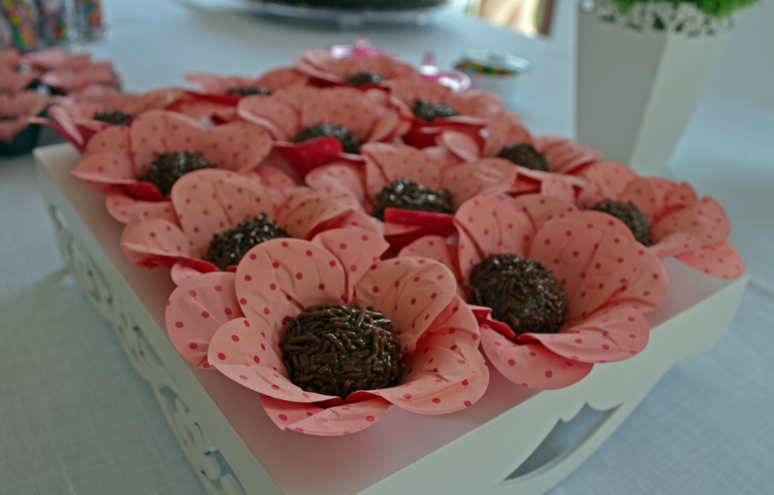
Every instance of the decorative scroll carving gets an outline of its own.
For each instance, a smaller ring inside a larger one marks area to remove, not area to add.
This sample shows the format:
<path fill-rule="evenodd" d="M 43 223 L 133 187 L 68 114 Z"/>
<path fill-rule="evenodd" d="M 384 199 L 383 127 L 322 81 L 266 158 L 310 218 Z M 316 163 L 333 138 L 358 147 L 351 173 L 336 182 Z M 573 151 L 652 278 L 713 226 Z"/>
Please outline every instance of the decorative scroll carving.
<path fill-rule="evenodd" d="M 580 5 L 582 11 L 595 14 L 605 21 L 632 28 L 641 31 L 661 32 L 665 31 L 690 37 L 703 36 L 713 36 L 733 29 L 734 23 L 731 18 L 720 19 L 700 11 L 694 3 L 680 3 L 677 7 L 667 2 L 654 2 L 638 3 L 632 6 L 631 11 L 623 14 L 611 0 L 583 0 Z"/>

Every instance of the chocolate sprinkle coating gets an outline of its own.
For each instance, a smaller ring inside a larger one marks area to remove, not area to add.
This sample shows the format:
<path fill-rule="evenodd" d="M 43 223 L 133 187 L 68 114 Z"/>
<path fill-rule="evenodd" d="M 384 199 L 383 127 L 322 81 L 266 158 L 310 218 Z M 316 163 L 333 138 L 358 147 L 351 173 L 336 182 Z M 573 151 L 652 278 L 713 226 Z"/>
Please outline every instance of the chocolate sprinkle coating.
<path fill-rule="evenodd" d="M 308 307 L 296 317 L 286 316 L 287 326 L 281 341 L 282 358 L 291 381 L 307 392 L 336 396 L 344 399 L 355 391 L 389 388 L 397 384 L 403 372 L 402 353 L 391 321 L 372 308 L 363 309 L 356 305 L 321 305 Z"/>
<path fill-rule="evenodd" d="M 138 178 L 139 181 L 149 182 L 157 187 L 164 196 L 168 196 L 174 183 L 181 177 L 186 174 L 193 171 L 203 169 L 215 168 L 215 166 L 203 158 L 198 152 L 187 151 L 185 152 L 176 152 L 156 154 L 156 159 L 151 162 L 149 169 Z"/>
<path fill-rule="evenodd" d="M 268 220 L 266 213 L 262 213 L 258 216 L 242 221 L 235 226 L 220 233 L 214 234 L 205 256 L 205 260 L 215 264 L 221 271 L 226 271 L 229 266 L 236 266 L 251 248 L 263 242 L 274 239 L 292 237 L 285 229 L 281 227 L 273 220 Z"/>
<path fill-rule="evenodd" d="M 372 216 L 384 220 L 384 212 L 387 207 L 407 210 L 454 214 L 451 194 L 447 189 L 437 190 L 419 185 L 412 181 L 401 178 L 386 185 L 376 196 L 373 207 Z"/>
<path fill-rule="evenodd" d="M 383 78 L 379 75 L 365 70 L 361 70 L 344 80 L 357 87 L 370 84 L 377 84 L 381 82 Z"/>
<path fill-rule="evenodd" d="M 430 123 L 437 118 L 446 118 L 460 115 L 455 109 L 447 105 L 436 103 L 432 103 L 421 99 L 417 99 L 414 104 L 411 110 L 416 117 L 424 120 Z"/>
<path fill-rule="evenodd" d="M 351 154 L 360 154 L 360 149 L 363 143 L 362 141 L 356 138 L 352 132 L 345 128 L 337 125 L 326 123 L 321 123 L 307 127 L 299 132 L 295 137 L 293 142 L 298 143 L 316 138 L 329 136 L 334 137 L 340 141 L 344 152 Z"/>
<path fill-rule="evenodd" d="M 545 156 L 534 148 L 531 144 L 523 142 L 517 142 L 506 145 L 499 153 L 496 157 L 506 159 L 517 165 L 530 169 L 549 172 L 548 161 Z"/>
<path fill-rule="evenodd" d="M 227 95 L 243 96 L 260 95 L 267 96 L 271 95 L 271 91 L 265 88 L 252 86 L 253 87 L 235 87 L 229 88 L 226 92 Z"/>
<path fill-rule="evenodd" d="M 622 221 L 630 230 L 633 234 L 636 240 L 645 246 L 650 246 L 652 243 L 651 226 L 648 221 L 647 216 L 643 213 L 631 202 L 624 202 L 610 199 L 606 199 L 589 209 L 612 215 Z"/>
<path fill-rule="evenodd" d="M 563 326 L 568 312 L 568 304 L 566 292 L 553 276 L 551 270 L 543 266 L 539 262 L 509 254 L 491 255 L 472 268 L 470 279 L 470 284 L 466 285 L 471 295 L 471 301 L 475 304 L 492 308 L 492 318 L 509 325 L 516 334 L 529 333 L 558 333 Z"/>
<path fill-rule="evenodd" d="M 137 118 L 137 114 L 133 113 L 125 112 L 118 110 L 100 110 L 94 114 L 93 119 L 99 121 L 114 125 L 123 126 L 129 126 L 133 120 Z"/>

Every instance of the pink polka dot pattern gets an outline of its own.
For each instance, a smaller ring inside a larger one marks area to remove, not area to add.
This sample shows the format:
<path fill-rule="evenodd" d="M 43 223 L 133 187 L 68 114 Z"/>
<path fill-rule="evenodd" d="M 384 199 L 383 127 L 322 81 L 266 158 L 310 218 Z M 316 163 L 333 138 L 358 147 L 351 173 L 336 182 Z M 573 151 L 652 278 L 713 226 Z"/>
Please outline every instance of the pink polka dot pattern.
<path fill-rule="evenodd" d="M 405 178 L 424 186 L 436 189 L 440 188 L 440 165 L 431 159 L 430 155 L 424 151 L 410 146 L 382 143 L 370 143 L 363 146 L 362 150 L 366 163 L 366 181 L 371 202 L 385 185 L 399 178 Z"/>
<path fill-rule="evenodd" d="M 172 343 L 184 358 L 199 368 L 208 363 L 207 354 L 211 338 L 219 328 L 227 322 L 242 315 L 237 302 L 234 287 L 234 274 L 217 272 L 202 275 L 194 279 L 187 279 L 171 294 L 165 315 L 167 332 Z M 230 316 L 225 313 L 226 308 L 233 309 Z M 216 285 L 222 287 L 221 291 L 214 290 Z"/>
<path fill-rule="evenodd" d="M 349 267 L 346 273 L 348 288 L 348 293 L 362 278 L 374 263 L 374 258 L 379 259 L 390 246 L 383 239 L 376 235 L 369 235 L 361 230 L 353 229 L 334 229 L 322 233 L 313 238 L 312 243 L 325 249 L 336 257 L 343 266 Z"/>
<path fill-rule="evenodd" d="M 516 180 L 517 174 L 516 166 L 506 160 L 495 158 L 487 158 L 468 163 L 463 163 L 446 167 L 441 172 L 440 188 L 450 190 L 454 207 L 457 208 L 467 200 L 480 194 L 495 195 L 505 192 L 510 185 Z"/>
<path fill-rule="evenodd" d="M 533 144 L 538 151 L 544 154 L 549 161 L 549 168 L 551 172 L 559 174 L 566 174 L 574 172 L 589 164 L 593 163 L 603 155 L 602 151 L 594 149 L 584 145 L 570 141 L 569 139 L 553 136 L 536 136 L 533 141 Z"/>
<path fill-rule="evenodd" d="M 687 253 L 682 254 L 676 257 L 680 261 L 700 271 L 709 275 L 721 278 L 735 278 L 744 274 L 745 268 L 744 262 L 738 252 L 729 241 L 724 241 L 713 245 L 700 248 Z"/>
<path fill-rule="evenodd" d="M 237 105 L 237 112 L 239 116 L 251 123 L 264 127 L 277 139 L 283 141 L 290 141 L 301 128 L 297 111 L 292 106 L 278 98 L 256 95 L 242 98 Z"/>
<path fill-rule="evenodd" d="M 522 125 L 521 120 L 515 115 L 507 112 L 503 112 L 493 116 L 487 128 L 488 137 L 483 146 L 483 156 L 493 157 L 497 155 L 507 144 L 519 142 L 532 142 L 532 137 L 526 128 Z"/>
<path fill-rule="evenodd" d="M 250 123 L 240 122 L 233 122 L 214 127 L 210 136 L 212 144 L 206 149 L 207 153 L 205 157 L 223 169 L 235 171 L 244 173 L 258 166 L 269 154 L 273 145 L 270 133 L 261 127 Z M 215 148 L 216 143 L 222 144 Z"/>
<path fill-rule="evenodd" d="M 365 184 L 365 171 L 363 166 L 350 163 L 340 162 L 342 163 L 333 163 L 319 167 L 308 173 L 304 179 L 307 185 L 317 191 L 329 193 L 344 193 L 352 195 L 362 206 L 367 203 Z"/>
<path fill-rule="evenodd" d="M 399 252 L 399 257 L 405 257 L 414 256 L 432 259 L 441 263 L 449 269 L 455 275 L 455 279 L 460 281 L 457 249 L 453 246 L 447 245 L 445 237 L 439 236 L 435 236 L 431 235 L 422 237 L 404 248 Z"/>
<path fill-rule="evenodd" d="M 309 98 L 302 103 L 299 116 L 301 128 L 316 124 L 325 122 L 342 126 L 353 132 L 360 139 L 367 140 L 376 120 L 376 112 L 367 98 L 358 89 L 342 87 L 320 89 L 313 97 Z"/>
<path fill-rule="evenodd" d="M 327 229 L 345 226 L 359 212 L 364 213 L 356 199 L 345 193 L 328 193 L 299 188 L 291 192 L 278 213 L 278 222 L 290 232 L 294 237 L 310 239 L 319 232 L 322 228 Z M 374 223 L 370 222 L 362 226 L 367 228 Z"/>

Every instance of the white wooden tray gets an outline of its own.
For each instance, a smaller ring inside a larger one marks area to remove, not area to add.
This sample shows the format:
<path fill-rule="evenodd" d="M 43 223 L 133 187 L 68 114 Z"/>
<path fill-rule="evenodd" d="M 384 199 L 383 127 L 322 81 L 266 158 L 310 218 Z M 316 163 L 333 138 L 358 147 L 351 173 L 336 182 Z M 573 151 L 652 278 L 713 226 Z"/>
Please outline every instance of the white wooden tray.
<path fill-rule="evenodd" d="M 596 366 L 589 376 L 579 383 L 563 390 L 538 392 L 509 383 L 494 370 L 488 391 L 476 405 L 453 415 L 421 416 L 393 407 L 379 423 L 357 434 L 329 439 L 278 430 L 263 411 L 258 395 L 215 372 L 196 369 L 183 360 L 172 346 L 164 329 L 164 307 L 174 286 L 165 270 L 142 271 L 125 259 L 118 245 L 122 226 L 106 214 L 104 197 L 88 191 L 69 173 L 80 157 L 69 144 L 36 149 L 37 169 L 63 259 L 98 312 L 112 323 L 130 361 L 153 389 L 175 435 L 209 494 L 312 494 L 321 495 L 434 493 L 453 494 L 543 494 L 578 467 L 617 429 L 669 368 L 682 359 L 713 348 L 726 332 L 746 286 L 747 276 L 728 281 L 709 277 L 672 260 L 665 262 L 671 285 L 667 303 L 647 316 L 653 332 L 647 349 L 627 361 Z M 570 421 L 586 406 L 603 413 L 572 446 L 535 469 L 515 471 L 539 446 L 559 421 Z"/>

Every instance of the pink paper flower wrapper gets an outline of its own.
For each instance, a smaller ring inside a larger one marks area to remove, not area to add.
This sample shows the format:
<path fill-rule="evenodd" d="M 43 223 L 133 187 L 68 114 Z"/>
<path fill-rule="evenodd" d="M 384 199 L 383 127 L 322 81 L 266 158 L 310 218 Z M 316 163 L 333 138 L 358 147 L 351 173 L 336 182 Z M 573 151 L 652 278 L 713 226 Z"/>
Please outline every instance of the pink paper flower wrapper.
<path fill-rule="evenodd" d="M 313 49 L 304 51 L 302 59 L 297 59 L 293 61 L 296 68 L 309 76 L 333 85 L 353 86 L 346 79 L 361 71 L 368 71 L 381 77 L 382 81 L 378 83 L 360 86 L 360 91 L 374 88 L 389 88 L 392 81 L 402 78 L 416 78 L 417 74 L 413 67 L 396 59 L 388 54 L 376 54 L 366 57 L 349 56 L 345 57 L 336 57 L 328 49 Z"/>
<path fill-rule="evenodd" d="M 121 82 L 121 78 L 114 73 L 112 62 L 99 62 L 85 67 L 69 68 L 58 68 L 44 73 L 41 77 L 41 82 L 50 88 L 54 93 L 63 94 L 95 84 L 115 86 L 120 86 Z"/>
<path fill-rule="evenodd" d="M 6 69 L 10 69 L 15 70 L 20 64 L 21 58 L 22 58 L 21 54 L 18 50 L 13 48 L 8 49 L 0 50 L 0 70 Z"/>
<path fill-rule="evenodd" d="M 0 94 L 13 94 L 24 91 L 40 78 L 40 72 L 35 71 L 29 72 L 18 72 L 14 69 L 8 68 L 4 68 L 0 65 Z"/>
<path fill-rule="evenodd" d="M 74 97 L 77 102 L 53 107 L 49 111 L 50 118 L 39 122 L 47 125 L 82 152 L 94 134 L 114 125 L 93 119 L 96 113 L 103 110 L 117 110 L 129 113 L 139 114 L 150 110 L 165 109 L 177 101 L 183 94 L 182 90 L 174 89 L 163 89 L 152 91 L 143 95 L 131 93 L 123 93 L 113 88 L 106 86 L 95 85 L 78 92 Z"/>
<path fill-rule="evenodd" d="M 404 141 L 413 146 L 422 148 L 435 145 L 437 137 L 445 130 L 458 130 L 466 132 L 476 132 L 481 128 L 487 125 L 490 119 L 504 110 L 504 104 L 497 96 L 478 90 L 469 90 L 461 92 L 455 92 L 449 87 L 404 78 L 394 82 L 391 89 L 391 99 L 405 117 L 411 120 L 412 124 L 411 130 L 404 136 Z M 453 108 L 460 115 L 446 118 L 438 118 L 430 123 L 413 115 L 411 109 L 417 99 L 434 103 L 447 105 Z"/>
<path fill-rule="evenodd" d="M 120 245 L 129 260 L 141 267 L 150 268 L 160 265 L 170 269 L 174 281 L 178 284 L 186 278 L 219 270 L 216 266 L 205 260 L 204 256 L 215 234 L 225 231 L 242 221 L 265 213 L 270 220 L 275 220 L 293 236 L 299 238 L 310 238 L 323 230 L 351 226 L 353 221 L 362 228 L 371 226 L 371 235 L 381 237 L 376 226 L 353 199 L 342 194 L 327 194 L 296 187 L 281 189 L 272 186 L 257 173 L 246 176 L 226 171 L 209 169 L 192 172 L 179 179 L 172 188 L 170 200 L 157 203 L 128 203 L 119 197 L 110 197 L 107 202 L 109 211 L 120 219 L 127 219 Z"/>
<path fill-rule="evenodd" d="M 518 166 L 519 176 L 508 192 L 514 195 L 537 192 L 543 194 L 559 197 L 567 201 L 575 201 L 576 189 L 583 186 L 583 180 L 574 176 L 574 172 L 580 170 L 597 161 L 602 152 L 560 137 L 546 136 L 532 136 L 517 116 L 507 112 L 502 112 L 493 117 L 484 131 L 485 139 L 481 135 L 451 131 L 445 131 L 438 137 L 438 142 L 460 158 L 467 161 L 474 161 L 484 157 L 495 157 L 506 145 L 514 143 L 529 143 L 548 160 L 549 173 Z"/>
<path fill-rule="evenodd" d="M 228 94 L 228 90 L 236 88 L 244 88 L 255 87 L 267 89 L 273 94 L 277 92 L 296 85 L 308 85 L 310 81 L 308 76 L 292 68 L 279 68 L 266 73 L 259 77 L 241 76 L 229 76 L 223 77 L 212 74 L 202 73 L 185 74 L 185 79 L 194 85 L 198 96 L 224 105 L 235 106 L 243 96 Z"/>
<path fill-rule="evenodd" d="M 159 202 L 163 197 L 157 186 L 137 180 L 150 166 L 155 154 L 172 152 L 191 151 L 199 152 L 203 158 L 221 169 L 239 172 L 246 172 L 258 166 L 271 151 L 272 143 L 270 135 L 264 129 L 246 122 L 236 122 L 208 129 L 186 116 L 164 110 L 151 110 L 136 118 L 129 127 L 111 126 L 97 133 L 85 148 L 83 160 L 73 170 L 73 175 L 85 181 L 86 187 L 104 194 L 122 194 L 133 198 Z"/>
<path fill-rule="evenodd" d="M 464 283 L 468 282 L 472 268 L 490 254 L 511 254 L 532 259 L 551 269 L 554 277 L 566 290 L 569 306 L 566 324 L 558 334 L 515 334 L 508 325 L 492 319 L 489 308 L 473 307 L 481 326 L 483 349 L 494 366 L 512 382 L 535 389 L 554 389 L 566 387 L 584 378 L 596 363 L 620 361 L 637 354 L 647 345 L 650 329 L 642 313 L 658 307 L 666 297 L 668 289 L 666 274 L 659 260 L 635 240 L 628 228 L 621 222 L 606 214 L 578 211 L 572 205 L 553 197 L 541 195 L 525 195 L 511 200 L 487 197 L 474 198 L 463 204 L 454 216 L 460 239 L 455 247 L 439 237 L 425 237 L 406 247 L 399 256 L 414 255 L 439 260 L 455 272 L 460 294 L 465 294 Z"/>
<path fill-rule="evenodd" d="M 700 271 L 715 277 L 736 278 L 744 273 L 744 262 L 735 248 L 727 239 L 730 232 L 730 223 L 721 205 L 708 195 L 700 199 L 692 187 L 686 183 L 678 183 L 659 178 L 641 177 L 624 165 L 614 162 L 599 162 L 586 170 L 583 174 L 588 184 L 579 197 L 578 203 L 581 208 L 590 208 L 607 198 L 625 202 L 631 202 L 647 216 L 650 223 L 653 244 L 647 249 L 660 258 L 673 257 Z"/>
<path fill-rule="evenodd" d="M 340 142 L 334 137 L 323 137 L 299 143 L 290 142 L 303 129 L 314 124 L 327 123 L 341 126 L 351 131 L 356 137 L 364 142 L 390 142 L 408 130 L 409 122 L 401 119 L 400 115 L 390 104 L 384 92 L 377 90 L 362 92 L 354 88 L 338 87 L 321 89 L 295 85 L 288 91 L 269 96 L 250 96 L 242 99 L 237 106 L 237 113 L 243 119 L 266 128 L 276 139 L 275 147 L 282 157 L 302 177 L 316 167 L 338 160 L 363 161 L 361 156 L 344 153 Z"/>
<path fill-rule="evenodd" d="M 0 141 L 10 143 L 25 129 L 29 126 L 29 118 L 37 116 L 42 113 L 45 108 L 55 100 L 36 91 L 25 91 L 11 95 L 0 94 Z M 11 118 L 6 121 L 5 118 Z"/>
<path fill-rule="evenodd" d="M 308 186 L 321 191 L 346 193 L 357 199 L 366 211 L 371 211 L 376 197 L 385 185 L 400 178 L 411 180 L 422 186 L 450 191 L 455 209 L 470 198 L 479 195 L 495 195 L 505 192 L 509 184 L 513 183 L 516 177 L 516 169 L 511 163 L 501 159 L 482 159 L 475 162 L 461 162 L 438 148 L 417 149 L 410 146 L 381 143 L 363 145 L 362 154 L 365 158 L 365 164 L 337 163 L 322 166 L 310 172 L 305 179 Z M 453 215 L 389 208 L 385 212 L 385 236 L 395 252 L 420 237 L 432 234 L 446 236 L 454 232 Z"/>
<path fill-rule="evenodd" d="M 42 51 L 29 53 L 23 56 L 20 61 L 23 64 L 37 70 L 46 71 L 57 69 L 83 69 L 92 65 L 92 59 L 90 54 L 83 54 L 69 55 L 58 47 L 52 47 Z"/>
<path fill-rule="evenodd" d="M 234 277 L 234 293 L 226 295 L 227 276 L 195 279 L 180 286 L 171 296 L 166 317 L 170 339 L 184 357 L 202 367 L 212 366 L 231 379 L 260 394 L 266 413 L 279 428 L 320 436 L 335 436 L 362 430 L 380 419 L 391 405 L 422 414 L 450 413 L 470 406 L 482 396 L 488 383 L 488 370 L 478 349 L 479 337 L 476 320 L 469 308 L 455 295 L 456 285 L 448 269 L 434 261 L 411 257 L 378 262 L 387 245 L 383 240 L 368 233 L 352 229 L 328 231 L 317 236 L 311 242 L 294 239 L 268 241 L 253 248 L 240 264 Z M 392 320 L 405 356 L 406 369 L 399 385 L 391 388 L 353 393 L 346 399 L 303 391 L 288 379 L 279 348 L 285 316 L 296 316 L 304 307 L 342 301 L 372 307 Z M 229 321 L 216 329 L 206 313 Z"/>

